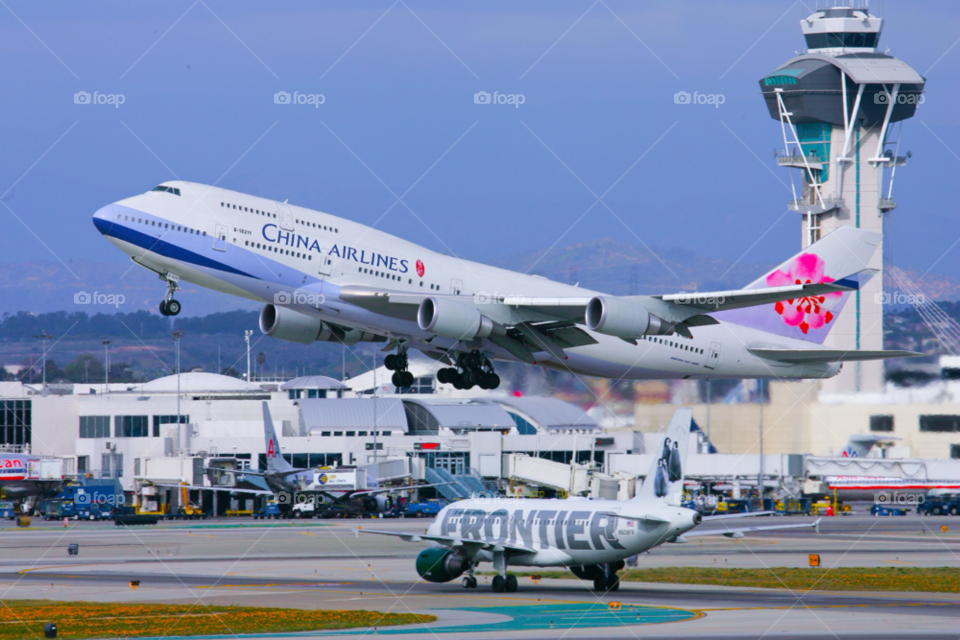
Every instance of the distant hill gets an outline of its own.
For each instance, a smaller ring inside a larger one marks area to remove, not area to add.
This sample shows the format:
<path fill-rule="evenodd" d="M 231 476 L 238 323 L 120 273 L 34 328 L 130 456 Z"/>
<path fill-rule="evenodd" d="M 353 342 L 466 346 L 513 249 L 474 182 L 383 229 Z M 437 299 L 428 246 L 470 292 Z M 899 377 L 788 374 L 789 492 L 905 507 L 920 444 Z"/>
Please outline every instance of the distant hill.
<path fill-rule="evenodd" d="M 551 279 L 617 295 L 671 293 L 683 290 L 706 291 L 739 288 L 771 269 L 773 264 L 737 263 L 727 259 L 702 256 L 685 249 L 646 248 L 608 239 L 598 239 L 563 247 L 512 254 L 493 260 L 491 264 L 516 271 L 544 276 Z M 146 311 L 158 316 L 157 306 L 164 292 L 164 284 L 156 275 L 132 263 L 73 260 L 64 264 L 54 261 L 3 264 L 0 270 L 0 314 L 26 311 L 33 314 L 58 311 L 83 311 L 89 314 Z M 178 298 L 183 304 L 183 316 L 202 316 L 219 312 L 260 309 L 258 304 L 184 283 Z M 903 269 L 931 300 L 960 300 L 960 279 L 936 274 L 929 274 L 921 280 L 917 270 Z M 75 295 L 81 293 L 123 296 L 123 304 L 76 304 Z"/>

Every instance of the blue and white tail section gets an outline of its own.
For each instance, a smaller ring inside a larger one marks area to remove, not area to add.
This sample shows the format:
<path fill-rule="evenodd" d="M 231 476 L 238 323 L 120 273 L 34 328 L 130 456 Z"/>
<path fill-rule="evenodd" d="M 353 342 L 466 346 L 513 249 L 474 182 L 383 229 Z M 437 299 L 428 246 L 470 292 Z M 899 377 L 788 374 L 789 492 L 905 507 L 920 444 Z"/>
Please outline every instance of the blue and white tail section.
<path fill-rule="evenodd" d="M 267 464 L 267 470 L 282 472 L 291 471 L 295 468 L 282 457 L 279 441 L 276 434 L 270 412 L 268 407 L 268 403 L 265 400 L 262 404 L 264 425 L 265 445 Z"/>
<path fill-rule="evenodd" d="M 660 501 L 672 506 L 680 506 L 682 501 L 684 473 L 689 445 L 692 422 L 692 408 L 681 408 L 676 410 L 659 446 L 654 449 L 655 458 L 639 491 L 632 500 L 641 502 Z"/>
<path fill-rule="evenodd" d="M 883 235 L 847 226 L 842 226 L 743 288 L 752 289 L 809 283 L 836 283 L 858 291 L 877 271 L 866 267 L 880 243 Z M 822 344 L 845 306 L 852 292 L 836 292 L 818 296 L 807 296 L 766 305 L 718 312 L 711 315 L 720 320 L 753 328 L 781 336 Z"/>

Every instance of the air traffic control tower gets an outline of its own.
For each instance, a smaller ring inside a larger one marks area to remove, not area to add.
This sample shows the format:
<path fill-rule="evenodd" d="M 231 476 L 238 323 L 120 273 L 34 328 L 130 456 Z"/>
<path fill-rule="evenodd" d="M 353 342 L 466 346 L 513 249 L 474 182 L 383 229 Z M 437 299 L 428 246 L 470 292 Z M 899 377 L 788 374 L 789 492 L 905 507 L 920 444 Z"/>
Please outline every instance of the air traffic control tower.
<path fill-rule="evenodd" d="M 898 155 L 903 122 L 913 116 L 922 98 L 925 79 L 906 63 L 877 49 L 884 20 L 870 14 L 866 8 L 840 7 L 819 10 L 800 22 L 808 51 L 789 60 L 759 81 L 770 115 L 781 123 L 784 151 L 777 163 L 800 173 L 798 186 L 791 175 L 794 197 L 788 206 L 801 216 L 803 248 L 844 224 L 883 233 L 885 217 L 896 208 L 892 188 L 898 167 L 904 166 L 910 154 Z M 880 247 L 868 267 L 877 273 L 850 298 L 824 343 L 827 347 L 848 350 L 882 350 L 882 285 L 883 251 Z M 822 389 L 828 392 L 878 392 L 883 390 L 883 362 L 846 363 L 839 375 L 823 382 Z"/>

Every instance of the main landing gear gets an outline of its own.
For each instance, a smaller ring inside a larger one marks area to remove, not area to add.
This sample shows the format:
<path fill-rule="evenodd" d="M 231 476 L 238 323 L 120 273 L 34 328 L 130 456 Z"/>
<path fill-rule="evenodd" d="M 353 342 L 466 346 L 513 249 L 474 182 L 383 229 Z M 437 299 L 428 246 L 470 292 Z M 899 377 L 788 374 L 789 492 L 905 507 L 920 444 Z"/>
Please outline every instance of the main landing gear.
<path fill-rule="evenodd" d="M 474 351 L 458 353 L 456 366 L 440 369 L 437 374 L 438 382 L 452 384 L 456 389 L 467 390 L 477 386 L 484 390 L 496 389 L 500 383 L 500 378 L 494 371 L 491 362 L 478 351 Z"/>
<path fill-rule="evenodd" d="M 512 593 L 518 591 L 518 582 L 516 576 L 512 575 L 500 576 L 502 575 L 496 575 L 492 581 L 492 591 L 499 593 L 506 591 Z"/>
<path fill-rule="evenodd" d="M 391 381 L 394 386 L 400 388 L 406 388 L 412 386 L 414 382 L 414 377 L 412 373 L 407 370 L 408 366 L 407 350 L 406 347 L 400 347 L 397 354 L 390 354 L 385 357 L 384 362 L 384 366 L 389 370 L 394 371 Z"/>
<path fill-rule="evenodd" d="M 181 310 L 181 304 L 173 297 L 176 291 L 180 290 L 178 283 L 179 278 L 173 274 L 168 273 L 165 278 L 167 290 L 165 295 L 159 306 L 160 313 L 165 316 L 175 316 L 179 314 Z"/>
<path fill-rule="evenodd" d="M 493 551 L 493 567 L 497 574 L 492 581 L 492 590 L 497 593 L 505 592 L 516 592 L 518 588 L 518 584 L 516 576 L 506 574 L 507 564 L 505 551 Z"/>

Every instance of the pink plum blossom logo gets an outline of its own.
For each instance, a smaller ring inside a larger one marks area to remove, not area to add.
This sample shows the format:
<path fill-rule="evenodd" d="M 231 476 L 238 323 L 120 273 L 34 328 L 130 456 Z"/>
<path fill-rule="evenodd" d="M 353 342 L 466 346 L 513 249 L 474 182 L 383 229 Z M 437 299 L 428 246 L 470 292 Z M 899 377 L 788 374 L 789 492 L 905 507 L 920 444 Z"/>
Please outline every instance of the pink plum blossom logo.
<path fill-rule="evenodd" d="M 787 325 L 799 328 L 806 335 L 810 329 L 819 329 L 832 321 L 835 316 L 824 305 L 828 298 L 834 299 L 843 296 L 839 291 L 817 296 L 807 296 L 776 303 L 775 309 Z M 787 272 L 779 269 L 766 276 L 768 286 L 781 286 L 797 284 L 824 283 L 832 283 L 834 279 L 824 275 L 824 261 L 814 253 L 802 253 L 790 265 Z"/>

